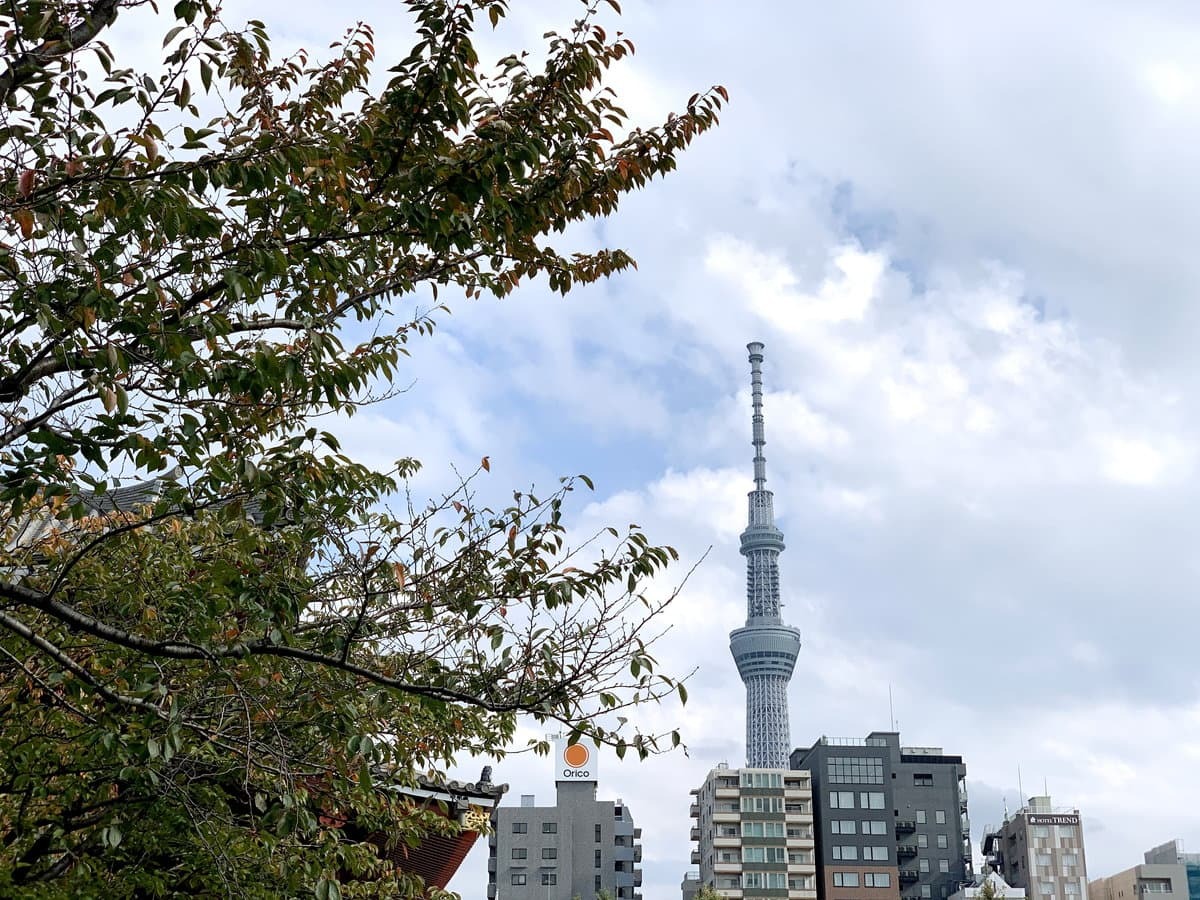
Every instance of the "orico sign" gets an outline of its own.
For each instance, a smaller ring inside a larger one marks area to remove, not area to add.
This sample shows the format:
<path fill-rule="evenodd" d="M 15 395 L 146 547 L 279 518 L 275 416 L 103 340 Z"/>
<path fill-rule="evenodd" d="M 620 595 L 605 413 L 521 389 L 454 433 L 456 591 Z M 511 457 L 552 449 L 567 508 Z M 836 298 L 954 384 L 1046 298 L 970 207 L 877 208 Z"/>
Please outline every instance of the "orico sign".
<path fill-rule="evenodd" d="M 557 765 L 556 780 L 563 781 L 595 781 L 597 773 L 597 761 L 595 751 L 582 743 L 570 744 L 563 742 L 557 748 Z"/>

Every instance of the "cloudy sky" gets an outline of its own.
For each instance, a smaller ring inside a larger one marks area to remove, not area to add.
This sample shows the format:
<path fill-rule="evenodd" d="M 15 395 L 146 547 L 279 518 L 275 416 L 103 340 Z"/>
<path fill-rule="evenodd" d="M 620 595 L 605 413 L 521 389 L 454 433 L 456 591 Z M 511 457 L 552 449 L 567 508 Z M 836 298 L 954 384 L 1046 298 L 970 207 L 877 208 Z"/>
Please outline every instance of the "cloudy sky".
<path fill-rule="evenodd" d="M 568 236 L 568 241 L 630 249 L 640 269 L 562 299 L 535 285 L 502 302 L 457 303 L 434 337 L 414 347 L 412 390 L 344 427 L 352 452 L 379 463 L 407 453 L 425 460 L 427 489 L 488 453 L 497 486 L 551 485 L 560 474 L 590 472 L 598 491 L 572 511 L 583 524 L 637 522 L 692 561 L 711 551 L 679 601 L 659 656 L 678 670 L 699 664 L 690 704 L 646 714 L 684 727 L 689 756 L 606 766 L 601 796 L 625 798 L 644 831 L 646 898 L 674 898 L 688 862 L 688 792 L 716 762 L 741 763 L 743 690 L 727 650 L 727 632 L 744 621 L 743 562 L 736 549 L 751 485 L 746 341 L 766 342 L 767 470 L 788 548 L 782 559 L 786 619 L 804 632 L 790 703 L 793 743 L 888 728 L 890 686 L 903 743 L 941 746 L 966 757 L 976 846 L 984 826 L 1021 801 L 1018 784 L 1083 811 L 1090 877 L 1138 864 L 1143 849 L 1178 836 L 1200 850 L 1200 687 L 1196 671 L 1200 408 L 1200 222 L 1200 13 L 1192 3 L 1025 3 L 624 0 L 625 16 L 608 18 L 635 40 L 639 53 L 613 76 L 626 109 L 648 124 L 716 81 L 732 94 L 722 125 L 686 155 L 675 175 L 627 199 L 618 215 Z M 282 46 L 321 47 L 360 17 L 378 27 L 381 70 L 407 52 L 408 26 L 397 4 L 366 0 L 328 4 L 238 0 L 231 12 L 264 19 Z M 514 0 L 514 15 L 484 43 L 485 55 L 537 45 L 544 30 L 568 25 L 578 6 L 568 0 Z M 553 790 L 547 761 L 513 757 L 497 767 L 497 779 L 548 802 Z M 468 899 L 484 896 L 486 849 L 477 848 L 452 886 Z"/>

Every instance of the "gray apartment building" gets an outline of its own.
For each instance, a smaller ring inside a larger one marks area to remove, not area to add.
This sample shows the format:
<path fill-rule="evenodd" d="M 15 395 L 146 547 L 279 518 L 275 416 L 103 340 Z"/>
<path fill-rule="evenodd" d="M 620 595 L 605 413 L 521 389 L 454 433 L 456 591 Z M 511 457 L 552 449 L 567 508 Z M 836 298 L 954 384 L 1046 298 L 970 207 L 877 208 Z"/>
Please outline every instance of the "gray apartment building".
<path fill-rule="evenodd" d="M 1184 867 L 1187 883 L 1187 895 L 1190 900 L 1200 900 L 1200 853 L 1192 852 L 1184 852 L 1182 841 L 1174 840 L 1153 848 L 1144 854 L 1145 864 L 1172 865 L 1179 865 Z M 1177 896 L 1171 900 L 1183 900 Z"/>
<path fill-rule="evenodd" d="M 1172 841 L 1145 852 L 1144 863 L 1105 878 L 1099 878 L 1088 883 L 1088 900 L 1200 900 L 1200 853 L 1184 853 L 1180 841 Z"/>
<path fill-rule="evenodd" d="M 1009 884 L 1025 889 L 1030 900 L 1088 900 L 1088 890 L 1082 820 L 1078 809 L 1052 807 L 1050 796 L 1033 797 L 1014 815 L 1008 816 L 998 829 L 988 828 L 982 843 L 986 864 L 1000 873 Z"/>
<path fill-rule="evenodd" d="M 863 739 L 822 737 L 812 747 L 796 749 L 791 753 L 791 767 L 811 772 L 817 842 L 818 892 L 822 900 L 943 900 L 973 881 L 964 763 L 961 756 L 948 754 L 938 747 L 902 747 L 898 732 L 873 732 Z"/>
<path fill-rule="evenodd" d="M 1088 883 L 1088 895 L 1091 900 L 1153 900 L 1161 896 L 1163 900 L 1183 900 L 1188 896 L 1187 874 L 1186 867 L 1179 864 L 1140 864 L 1108 877 L 1096 879 Z"/>
<path fill-rule="evenodd" d="M 488 900 L 570 900 L 575 897 L 591 900 L 603 889 L 619 900 L 641 900 L 641 830 L 635 827 L 629 809 L 622 801 L 597 800 L 597 749 L 589 745 L 560 742 L 555 746 L 556 798 L 555 806 L 537 806 L 533 795 L 522 795 L 520 806 L 499 806 L 496 811 L 494 832 L 489 836 Z"/>

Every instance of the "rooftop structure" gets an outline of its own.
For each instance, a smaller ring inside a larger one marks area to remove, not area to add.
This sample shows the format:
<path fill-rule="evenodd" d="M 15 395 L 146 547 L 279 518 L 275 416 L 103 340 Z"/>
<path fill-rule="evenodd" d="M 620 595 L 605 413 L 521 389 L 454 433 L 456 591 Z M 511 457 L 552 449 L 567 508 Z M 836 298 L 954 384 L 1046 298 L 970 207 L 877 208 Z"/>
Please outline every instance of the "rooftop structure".
<path fill-rule="evenodd" d="M 484 767 L 479 782 L 422 779 L 413 787 L 390 786 L 385 789 L 415 806 L 430 809 L 457 823 L 461 827 L 457 833 L 444 835 L 427 833 L 415 845 L 401 840 L 389 849 L 387 835 L 381 832 L 372 833 L 367 839 L 379 847 L 381 855 L 398 869 L 422 877 L 427 886 L 445 889 L 480 836 L 490 831 L 497 807 L 508 786 L 491 784 L 491 766 Z M 343 824 L 338 820 L 322 816 L 326 824 Z"/>
<path fill-rule="evenodd" d="M 989 872 L 976 884 L 965 886 L 950 896 L 949 900 L 977 900 L 984 895 L 984 885 L 988 884 L 992 898 L 996 900 L 1025 900 L 1027 894 L 1023 888 L 1016 888 L 1010 885 L 996 872 Z"/>
<path fill-rule="evenodd" d="M 784 547 L 782 532 L 774 525 L 773 495 L 766 487 L 765 435 L 762 405 L 762 381 L 763 343 L 754 342 L 748 345 L 751 368 L 754 490 L 749 493 L 748 525 L 741 535 L 741 551 L 747 562 L 747 617 L 745 626 L 730 633 L 730 648 L 746 691 L 746 755 L 748 768 L 787 769 L 790 745 L 787 691 L 801 644 L 799 630 L 785 625 L 781 617 L 778 558 Z"/>

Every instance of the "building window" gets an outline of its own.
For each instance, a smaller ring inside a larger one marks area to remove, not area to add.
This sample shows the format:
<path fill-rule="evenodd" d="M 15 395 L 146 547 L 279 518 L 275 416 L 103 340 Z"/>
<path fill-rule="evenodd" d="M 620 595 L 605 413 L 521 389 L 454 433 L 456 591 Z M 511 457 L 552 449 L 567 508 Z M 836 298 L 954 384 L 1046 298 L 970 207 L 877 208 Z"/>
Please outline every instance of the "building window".
<path fill-rule="evenodd" d="M 832 851 L 834 860 L 858 860 L 858 847 L 851 845 L 833 846 Z"/>
<path fill-rule="evenodd" d="M 595 826 L 595 841 L 598 843 L 602 841 L 602 826 L 598 822 Z"/>
<path fill-rule="evenodd" d="M 915 811 L 915 820 L 917 824 L 926 824 L 926 814 L 925 810 L 919 809 Z"/>
<path fill-rule="evenodd" d="M 1039 881 L 1039 893 L 1042 895 L 1053 895 L 1055 886 L 1053 882 L 1049 881 Z"/>
<path fill-rule="evenodd" d="M 938 859 L 939 871 L 941 873 L 949 873 L 949 861 L 946 859 Z"/>
<path fill-rule="evenodd" d="M 524 822 L 512 822 L 512 833 L 519 834 L 527 833 L 528 829 L 528 823 Z"/>
<path fill-rule="evenodd" d="M 1034 838 L 1046 838 L 1050 837 L 1049 826 L 1036 825 L 1032 827 L 1032 833 Z"/>
<path fill-rule="evenodd" d="M 513 885 L 526 885 L 527 881 L 527 875 L 524 873 L 512 873 L 510 883 Z"/>
<path fill-rule="evenodd" d="M 553 872 L 541 873 L 541 885 L 557 885 L 557 874 Z"/>
<path fill-rule="evenodd" d="M 743 772 L 741 775 L 741 787 L 764 788 L 783 788 L 783 777 L 781 773 L 757 773 Z"/>
<path fill-rule="evenodd" d="M 885 846 L 869 846 L 863 848 L 863 860 L 888 861 L 888 848 Z"/>
<path fill-rule="evenodd" d="M 527 859 L 527 848 L 515 848 L 515 846 L 512 850 L 512 859 Z"/>
<path fill-rule="evenodd" d="M 882 888 L 886 888 L 890 887 L 890 873 L 865 873 L 864 878 L 864 886 L 869 887 Z"/>
<path fill-rule="evenodd" d="M 855 872 L 833 872 L 833 884 L 837 887 L 859 887 L 859 874 Z"/>
<path fill-rule="evenodd" d="M 1046 852 L 1036 854 L 1035 861 L 1036 865 L 1041 866 L 1051 866 L 1053 863 L 1053 859 L 1050 853 Z"/>
<path fill-rule="evenodd" d="M 557 848 L 551 847 L 542 848 L 541 855 L 541 859 L 557 859 Z"/>
<path fill-rule="evenodd" d="M 855 820 L 831 820 L 831 834 L 855 835 L 857 828 Z"/>
<path fill-rule="evenodd" d="M 785 837 L 785 824 L 781 822 L 746 821 L 742 823 L 742 836 L 747 837 Z"/>
<path fill-rule="evenodd" d="M 832 791 L 829 793 L 830 803 L 830 807 L 834 809 L 854 809 L 854 797 L 853 792 L 845 791 Z"/>
<path fill-rule="evenodd" d="M 1068 881 L 1064 883 L 1064 892 L 1068 895 L 1077 895 L 1081 893 L 1080 886 L 1078 881 Z M 1167 893 L 1172 893 L 1170 880 L 1161 884 L 1163 890 L 1160 892 Z M 1147 890 L 1153 892 L 1154 885 L 1152 883 L 1147 885 Z"/>
<path fill-rule="evenodd" d="M 947 835 L 943 834 L 937 834 L 937 847 L 940 849 L 948 849 L 948 839 Z"/>
<path fill-rule="evenodd" d="M 594 887 L 598 894 L 602 889 L 602 880 L 601 876 L 597 875 L 594 880 Z"/>
<path fill-rule="evenodd" d="M 914 786 L 933 786 L 933 775 L 926 773 L 914 773 L 913 778 L 913 782 Z"/>
<path fill-rule="evenodd" d="M 886 822 L 879 820 L 864 820 L 861 822 L 862 830 L 862 834 L 880 835 L 887 834 Z"/>
<path fill-rule="evenodd" d="M 924 834 L 917 834 L 917 844 L 918 848 L 923 849 L 928 848 L 928 836 Z"/>
<path fill-rule="evenodd" d="M 860 792 L 860 808 L 867 809 L 884 809 L 884 792 Z"/>
<path fill-rule="evenodd" d="M 935 813 L 935 824 L 946 824 L 946 814 L 944 810 L 936 810 Z"/>
<path fill-rule="evenodd" d="M 883 784 L 883 758 L 845 757 L 828 760 L 828 782 L 835 784 Z"/>
<path fill-rule="evenodd" d="M 929 866 L 929 860 L 925 858 L 921 858 L 918 862 L 918 868 L 921 873 L 927 873 L 930 871 Z"/>
<path fill-rule="evenodd" d="M 1072 838 L 1076 837 L 1076 826 L 1072 825 L 1064 825 L 1060 826 L 1057 826 L 1059 838 Z"/>
<path fill-rule="evenodd" d="M 594 868 L 602 868 L 602 852 L 600 849 L 596 849 L 594 855 Z"/>
<path fill-rule="evenodd" d="M 784 797 L 742 796 L 741 801 L 741 812 L 784 812 Z"/>
<path fill-rule="evenodd" d="M 931 886 L 927 884 L 923 884 L 921 887 L 921 897 L 927 899 L 932 897 Z"/>
<path fill-rule="evenodd" d="M 542 825 L 542 833 L 549 834 L 557 833 L 557 822 L 544 822 Z"/>

